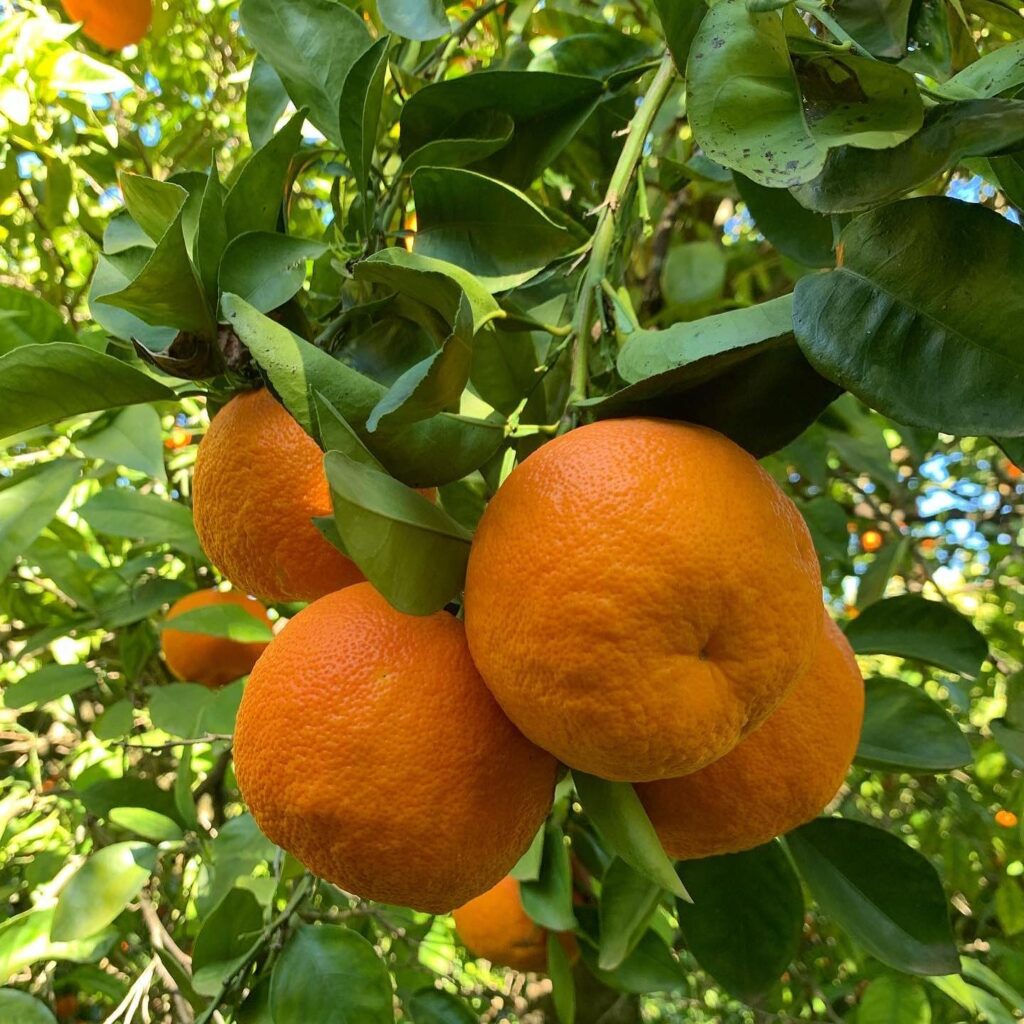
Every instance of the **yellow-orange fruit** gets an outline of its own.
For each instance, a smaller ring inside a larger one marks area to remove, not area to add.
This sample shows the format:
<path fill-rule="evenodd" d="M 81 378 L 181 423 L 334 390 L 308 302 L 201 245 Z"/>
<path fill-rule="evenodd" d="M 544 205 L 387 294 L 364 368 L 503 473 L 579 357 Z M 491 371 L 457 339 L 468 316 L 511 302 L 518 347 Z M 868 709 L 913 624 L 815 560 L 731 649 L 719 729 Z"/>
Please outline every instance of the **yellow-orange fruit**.
<path fill-rule="evenodd" d="M 833 798 L 844 780 L 857 748 L 864 714 L 864 685 L 856 659 L 844 635 L 826 614 L 826 627 L 814 663 L 775 712 L 727 755 L 700 771 L 683 777 L 638 785 L 636 789 L 668 854 L 677 859 L 692 859 L 750 849 L 813 819 Z"/>
<path fill-rule="evenodd" d="M 811 663 L 821 630 L 821 593 L 818 563 L 807 528 L 795 507 L 750 455 L 711 429 L 657 420 L 624 418 L 584 426 L 545 445 L 514 470 L 487 508 L 473 541 L 465 594 L 467 636 L 475 662 L 504 710 L 525 735 L 572 767 L 613 780 L 640 781 L 679 776 L 718 759 L 768 716 Z"/>
<path fill-rule="evenodd" d="M 310 601 L 365 579 L 356 566 L 322 536 L 312 519 L 332 515 L 332 506 L 320 448 L 266 389 L 236 395 L 215 417 L 199 447 L 193 481 L 193 507 L 196 530 L 206 555 L 235 586 L 270 601 Z"/>
<path fill-rule="evenodd" d="M 461 622 L 444 612 L 418 618 L 395 611 L 367 582 L 324 597 L 299 613 L 265 651 L 251 674 L 237 718 L 234 755 L 239 787 L 263 832 L 320 876 L 358 896 L 435 913 L 447 912 L 495 885 L 524 853 L 551 806 L 557 766 L 555 759 L 526 740 L 501 712 L 472 663 Z"/>
<path fill-rule="evenodd" d="M 497 964 L 523 971 L 544 972 L 547 967 L 547 931 L 528 916 L 522 905 L 519 881 L 507 875 L 498 884 L 454 911 L 453 915 L 458 936 L 472 954 Z"/>
<path fill-rule="evenodd" d="M 161 631 L 161 646 L 165 661 L 171 671 L 178 679 L 199 683 L 212 688 L 220 687 L 249 673 L 268 644 L 259 642 L 245 643 L 220 637 L 165 628 Z M 269 627 L 273 625 L 263 604 L 236 591 L 224 592 L 213 588 L 188 594 L 172 605 L 166 618 L 167 623 L 182 613 L 207 606 L 231 604 L 241 607 L 254 618 L 263 622 Z"/>
<path fill-rule="evenodd" d="M 89 39 L 110 50 L 117 50 L 139 42 L 149 29 L 152 18 L 152 0 L 60 0 L 69 18 L 82 23 L 82 33 Z"/>

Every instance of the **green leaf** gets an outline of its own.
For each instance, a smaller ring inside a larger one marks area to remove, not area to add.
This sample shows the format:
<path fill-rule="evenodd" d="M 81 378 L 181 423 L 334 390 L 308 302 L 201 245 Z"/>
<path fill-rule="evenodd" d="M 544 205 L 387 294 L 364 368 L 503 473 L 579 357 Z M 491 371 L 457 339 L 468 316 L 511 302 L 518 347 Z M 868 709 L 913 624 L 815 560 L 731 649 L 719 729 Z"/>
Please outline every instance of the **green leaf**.
<path fill-rule="evenodd" d="M 103 304 L 125 310 L 150 325 L 173 327 L 210 339 L 216 336 L 216 326 L 202 286 L 186 245 L 182 224 L 182 212 L 178 216 L 164 234 L 137 276 L 126 286 L 112 293 L 96 295 Z"/>
<path fill-rule="evenodd" d="M 413 94 L 402 109 L 400 142 L 402 157 L 407 158 L 425 145 L 444 139 L 467 138 L 463 125 L 471 122 L 483 111 L 501 112 L 511 118 L 515 126 L 512 143 L 474 165 L 474 169 L 520 188 L 527 188 L 544 168 L 548 166 L 570 141 L 594 110 L 603 93 L 603 83 L 595 78 L 540 71 L 490 70 L 432 84 Z"/>
<path fill-rule="evenodd" d="M 321 242 L 263 231 L 252 231 L 238 236 L 229 244 L 224 252 L 219 271 L 219 288 L 222 293 L 234 293 L 260 312 L 270 312 L 283 305 L 302 289 L 307 273 L 307 261 L 315 259 L 327 250 L 327 246 Z"/>
<path fill-rule="evenodd" d="M 576 1017 L 576 995 L 574 977 L 569 957 L 556 934 L 548 932 L 546 941 L 547 949 L 548 971 L 552 985 L 552 999 L 559 1024 L 574 1024 Z"/>
<path fill-rule="evenodd" d="M 577 248 L 578 243 L 566 229 L 557 224 L 521 192 L 496 180 L 465 169 L 420 167 L 412 176 L 418 219 L 416 247 L 424 257 L 447 261 L 473 274 L 491 291 L 503 291 L 524 283 L 549 264 L 566 256 Z"/>
<path fill-rule="evenodd" d="M 224 199 L 224 215 L 229 241 L 246 232 L 273 232 L 277 230 L 292 158 L 300 146 L 304 113 L 301 109 L 261 148 L 254 153 L 243 167 Z M 275 5 L 283 20 L 302 16 L 295 5 L 284 6 Z M 264 4 L 264 0 L 247 0 L 243 7 L 243 22 L 247 9 Z M 338 7 L 330 0 L 318 0 L 327 6 Z"/>
<path fill-rule="evenodd" d="M 506 112 L 498 110 L 482 110 L 471 112 L 460 120 L 457 128 L 449 129 L 449 133 L 458 132 L 458 137 L 425 142 L 421 147 L 408 155 L 402 166 L 402 173 L 409 176 L 420 167 L 463 167 L 482 161 L 508 144 L 512 139 L 516 124 Z"/>
<path fill-rule="evenodd" d="M 478 1017 L 465 1002 L 449 992 L 433 988 L 425 988 L 414 993 L 404 1004 L 413 1024 L 478 1024 Z"/>
<path fill-rule="evenodd" d="M 549 822 L 544 830 L 542 866 L 539 877 L 535 880 L 520 882 L 520 892 L 523 908 L 530 917 L 539 924 L 555 932 L 571 931 L 577 926 L 573 910 L 572 885 L 572 874 L 568 848 L 565 844 L 561 829 Z"/>
<path fill-rule="evenodd" d="M 274 67 L 259 54 L 252 65 L 246 94 L 245 106 L 247 131 L 253 148 L 258 149 L 271 140 L 278 122 L 288 108 L 289 98 L 283 82 Z"/>
<path fill-rule="evenodd" d="M 77 460 L 57 459 L 39 469 L 12 479 L 0 492 L 0 577 L 6 576 L 17 560 L 49 524 L 66 498 L 71 487 L 79 478 L 81 467 Z M 0 374 L 5 361 L 0 358 Z M 5 389 L 0 382 L 0 393 Z M 5 415 L 0 410 L 0 419 Z"/>
<path fill-rule="evenodd" d="M 224 981 L 239 964 L 262 933 L 263 927 L 263 910 L 251 891 L 233 887 L 203 920 L 192 950 L 193 987 L 202 995 L 213 996 L 218 993 Z"/>
<path fill-rule="evenodd" d="M 68 48 L 56 54 L 51 64 L 47 62 L 45 76 L 46 88 L 54 93 L 65 92 L 80 95 L 94 95 L 100 93 L 119 93 L 131 91 L 137 84 L 122 71 L 100 61 L 80 50 Z"/>
<path fill-rule="evenodd" d="M 175 398 L 172 391 L 149 376 L 117 359 L 81 345 L 54 342 L 49 344 L 21 346 L 0 358 L 0 439 L 46 424 L 83 413 Z"/>
<path fill-rule="evenodd" d="M 103 460 L 113 465 L 135 470 L 159 481 L 167 481 L 164 463 L 161 418 L 150 404 L 129 407 L 118 413 L 99 429 L 76 434 L 73 439 L 75 445 L 87 458 Z"/>
<path fill-rule="evenodd" d="M 910 548 L 911 540 L 902 536 L 897 543 L 889 543 L 876 553 L 873 560 L 859 581 L 856 606 L 860 610 L 875 602 L 883 599 L 889 581 L 898 571 L 905 560 Z"/>
<path fill-rule="evenodd" d="M 16 989 L 2 988 L 0 992 L 0 1018 L 7 1024 L 56 1024 L 56 1019 L 49 1009 L 41 1002 L 29 994 Z"/>
<path fill-rule="evenodd" d="M 119 180 L 126 207 L 133 220 L 153 242 L 158 243 L 176 220 L 188 197 L 186 190 L 175 184 L 135 174 L 123 173 Z"/>
<path fill-rule="evenodd" d="M 97 493 L 77 511 L 98 533 L 134 539 L 143 543 L 157 545 L 165 543 L 197 558 L 203 557 L 195 531 L 190 509 L 182 503 L 162 498 L 157 495 L 119 488 L 108 488 Z"/>
<path fill-rule="evenodd" d="M 831 218 L 806 210 L 787 189 L 765 187 L 737 172 L 734 177 L 737 188 L 757 228 L 777 250 L 805 266 L 820 268 L 835 266 L 833 225 Z"/>
<path fill-rule="evenodd" d="M 1020 390 L 1010 383 L 1024 376 L 1024 354 L 1012 325 L 1024 314 L 1024 232 L 991 210 L 950 199 L 931 197 L 904 201 L 857 218 L 841 235 L 842 261 L 835 271 L 804 278 L 796 285 L 793 322 L 799 344 L 815 369 L 878 411 L 903 423 L 956 434 L 1021 436 L 1024 432 L 1024 410 Z M 979 296 L 999 296 L 998 301 L 979 302 Z M 922 367 L 941 367 L 941 373 L 925 373 Z"/>
<path fill-rule="evenodd" d="M 293 934 L 273 969 L 271 987 L 271 1006 L 275 1022 L 315 1021 L 319 1024 L 394 1024 L 392 984 L 386 967 L 370 943 L 355 932 L 339 926 L 300 926 Z M 316 984 L 310 984 L 310 978 L 316 978 Z"/>
<path fill-rule="evenodd" d="M 277 0 L 243 0 L 240 16 L 245 35 L 263 58 L 277 71 L 296 107 L 309 109 L 309 119 L 333 144 L 342 145 L 338 117 L 345 78 L 361 54 L 369 47 L 371 40 L 363 21 L 356 13 L 335 0 L 305 0 L 301 3 L 282 4 Z"/>
<path fill-rule="evenodd" d="M 58 941 L 69 941 L 94 935 L 113 922 L 147 882 L 156 865 L 157 849 L 149 844 L 138 842 L 123 842 L 106 847 L 93 854 L 71 878 L 60 893 L 52 924 L 51 937 Z"/>
<path fill-rule="evenodd" d="M 150 351 L 162 351 L 171 345 L 178 333 L 177 328 L 165 326 L 152 326 L 131 312 L 103 302 L 99 297 L 120 291 L 129 286 L 152 252 L 151 248 L 138 246 L 110 258 L 103 255 L 99 258 L 88 295 L 89 312 L 95 322 L 114 337 L 130 341 L 137 341 Z"/>
<path fill-rule="evenodd" d="M 987 643 L 971 622 L 946 603 L 928 600 L 918 595 L 903 595 L 872 604 L 846 626 L 846 636 L 857 654 L 887 654 L 916 659 L 971 678 L 976 677 L 988 653 Z"/>
<path fill-rule="evenodd" d="M 801 434 L 838 395 L 840 390 L 812 369 L 791 334 L 792 296 L 784 296 L 757 305 L 675 325 L 661 331 L 631 330 L 619 354 L 619 372 L 626 379 L 636 381 L 607 397 L 587 404 L 597 418 L 643 415 L 700 423 L 719 430 L 759 457 L 780 449 Z"/>
<path fill-rule="evenodd" d="M 116 936 L 116 932 L 108 930 L 89 938 L 66 943 L 53 941 L 50 936 L 54 913 L 54 907 L 43 909 L 33 909 L 6 919 L 0 926 L 0 981 L 6 981 L 29 965 L 42 961 L 87 962 L 98 960 L 107 950 Z"/>
<path fill-rule="evenodd" d="M 131 732 L 134 724 L 133 705 L 131 699 L 125 698 L 114 703 L 105 709 L 93 724 L 92 731 L 97 738 L 103 741 L 111 741 L 125 736 Z"/>
<path fill-rule="evenodd" d="M 194 747 L 187 745 L 182 748 L 179 758 L 172 792 L 177 815 L 187 829 L 198 829 L 198 816 L 196 808 L 196 803 L 192 790 L 192 781 L 193 777 L 192 764 Z"/>
<path fill-rule="evenodd" d="M 53 341 L 74 342 L 74 333 L 65 323 L 59 311 L 43 300 L 24 290 L 4 285 L 0 287 L 0 356 L 22 345 L 49 343 Z"/>
<path fill-rule="evenodd" d="M 662 24 L 662 31 L 677 68 L 684 73 L 693 40 L 707 9 L 703 0 L 654 0 L 654 5 Z"/>
<path fill-rule="evenodd" d="M 601 885 L 599 966 L 602 970 L 611 971 L 619 967 L 641 939 L 662 898 L 663 888 L 636 871 L 620 858 L 615 857 L 606 871 Z"/>
<path fill-rule="evenodd" d="M 334 505 L 335 523 L 346 553 L 395 608 L 408 614 L 427 615 L 439 610 L 462 590 L 472 536 L 431 501 L 391 477 L 336 451 L 327 453 L 324 463 Z"/>
<path fill-rule="evenodd" d="M 360 56 L 346 76 L 340 100 L 340 133 L 359 193 L 365 193 L 369 184 L 371 167 L 379 128 L 388 62 L 388 52 L 391 41 L 388 37 L 383 37 Z M 383 20 L 385 15 L 380 11 Z"/>
<path fill-rule="evenodd" d="M 536 881 L 540 876 L 543 861 L 544 843 L 546 831 L 546 827 L 542 826 L 538 831 L 527 850 L 516 864 L 510 871 L 511 876 L 520 882 L 531 881 Z"/>
<path fill-rule="evenodd" d="M 1024 85 L 1024 40 L 1017 39 L 985 54 L 952 77 L 939 88 L 941 94 L 955 99 L 990 98 Z"/>
<path fill-rule="evenodd" d="M 366 420 L 386 390 L 380 385 L 326 354 L 231 295 L 221 300 L 225 313 L 293 416 L 311 435 L 316 432 L 312 393 L 319 392 L 350 424 L 360 440 L 391 473 L 412 487 L 429 487 L 463 478 L 490 458 L 504 441 L 503 424 L 472 420 L 444 413 L 418 424 L 371 433 L 366 430 Z"/>
<path fill-rule="evenodd" d="M 922 690 L 895 679 L 874 677 L 866 679 L 866 704 L 864 721 L 857 757 L 859 763 L 883 769 L 896 769 L 914 772 L 942 772 L 971 763 L 972 753 L 969 742 L 952 717 Z"/>
<path fill-rule="evenodd" d="M 912 0 L 845 0 L 835 8 L 834 16 L 841 26 L 858 42 L 874 56 L 896 59 L 903 56 L 906 50 L 909 16 Z"/>
<path fill-rule="evenodd" d="M 922 129 L 905 142 L 890 149 L 871 150 L 848 145 L 831 150 L 818 176 L 794 189 L 794 195 L 803 207 L 822 213 L 854 212 L 867 210 L 910 193 L 968 157 L 997 155 L 1019 148 L 1024 142 L 1024 101 L 992 99 L 938 105 L 927 111 Z"/>
<path fill-rule="evenodd" d="M 927 995 L 921 983 L 909 978 L 887 975 L 882 975 L 871 982 L 864 991 L 856 1010 L 856 1024 L 930 1024 L 932 1018 L 931 1009 Z"/>
<path fill-rule="evenodd" d="M 111 630 L 138 622 L 155 614 L 164 606 L 185 595 L 191 588 L 183 580 L 171 580 L 158 577 L 144 580 L 137 585 L 129 586 L 110 597 L 98 601 L 101 624 Z"/>
<path fill-rule="evenodd" d="M 20 710 L 31 705 L 43 705 L 64 696 L 79 692 L 96 684 L 97 678 L 93 670 L 82 664 L 65 665 L 49 664 L 13 683 L 7 684 L 3 691 L 4 707 Z"/>
<path fill-rule="evenodd" d="M 679 920 L 687 945 L 702 967 L 734 995 L 750 1003 L 773 987 L 799 950 L 804 916 L 804 901 L 800 883 L 783 848 L 775 841 L 741 853 L 680 862 L 677 869 L 693 899 L 692 904 L 678 903 Z"/>
<path fill-rule="evenodd" d="M 450 28 L 442 0 L 378 0 L 377 7 L 381 20 L 387 29 L 406 39 L 421 41 L 434 40 L 449 33 Z"/>
<path fill-rule="evenodd" d="M 892 968 L 911 974 L 942 975 L 956 972 L 960 966 L 949 921 L 947 904 L 938 875 L 930 862 L 895 836 L 859 822 L 835 818 L 821 818 L 790 833 L 785 841 L 803 878 L 821 909 L 871 954 Z"/>
<path fill-rule="evenodd" d="M 662 271 L 661 288 L 667 305 L 683 310 L 705 306 L 721 296 L 726 280 L 726 261 L 722 246 L 715 242 L 707 241 L 677 243 L 671 247 L 666 257 Z"/>
<path fill-rule="evenodd" d="M 653 930 L 648 930 L 632 952 L 620 966 L 611 972 L 601 971 L 597 964 L 596 952 L 586 941 L 580 944 L 582 957 L 590 970 L 600 982 L 621 992 L 644 995 L 656 992 L 674 992 L 685 988 L 687 981 L 687 973 L 668 947 L 662 937 Z M 578 908 L 578 914 L 582 920 L 594 912 L 589 908 Z"/>
<path fill-rule="evenodd" d="M 214 695 L 212 691 L 200 684 L 183 682 L 169 684 L 150 691 L 149 714 L 154 727 L 175 737 L 194 739 L 207 734 L 204 721 Z"/>
<path fill-rule="evenodd" d="M 251 613 L 247 607 L 233 604 L 220 604 L 202 607 L 183 612 L 163 621 L 160 628 L 225 638 L 240 643 L 267 643 L 274 637 L 272 631 L 262 619 Z M 253 612 L 258 610 L 254 604 Z"/>
<path fill-rule="evenodd" d="M 216 303 L 218 294 L 218 276 L 220 265 L 228 240 L 224 208 L 225 192 L 219 180 L 214 165 L 208 177 L 199 208 L 195 239 L 193 245 L 193 258 L 201 283 L 211 304 Z"/>
<path fill-rule="evenodd" d="M 1000 884 L 995 894 L 994 905 L 996 915 L 1003 932 L 1006 936 L 1011 937 L 1024 932 L 1024 891 L 1016 878 L 1006 877 Z"/>
<path fill-rule="evenodd" d="M 688 114 L 693 134 L 707 156 L 767 187 L 786 187 L 812 180 L 823 168 L 826 149 L 811 135 L 804 117 L 802 101 L 790 57 L 783 22 L 776 12 L 756 13 L 748 11 L 744 0 L 719 0 L 705 16 L 691 46 L 686 72 Z"/>
<path fill-rule="evenodd" d="M 180 842 L 183 838 L 183 832 L 179 825 L 169 817 L 147 808 L 135 807 L 117 807 L 110 810 L 108 817 L 110 823 L 134 833 L 154 843 L 171 842 Z"/>
<path fill-rule="evenodd" d="M 607 781 L 581 772 L 572 772 L 576 789 L 587 815 L 607 842 L 614 853 L 646 878 L 684 900 L 690 898 L 665 852 L 632 784 Z"/>

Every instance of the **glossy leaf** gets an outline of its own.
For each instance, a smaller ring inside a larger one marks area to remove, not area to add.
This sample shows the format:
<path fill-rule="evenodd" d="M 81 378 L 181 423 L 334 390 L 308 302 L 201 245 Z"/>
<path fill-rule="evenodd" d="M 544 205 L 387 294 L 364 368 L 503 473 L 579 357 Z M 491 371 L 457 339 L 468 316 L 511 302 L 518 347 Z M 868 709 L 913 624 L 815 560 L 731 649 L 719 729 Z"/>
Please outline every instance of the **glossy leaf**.
<path fill-rule="evenodd" d="M 403 173 L 412 174 L 418 167 L 465 167 L 483 160 L 504 147 L 511 141 L 515 128 L 515 121 L 502 110 L 482 110 L 472 112 L 459 120 L 458 128 L 449 130 L 459 136 L 425 142 L 421 147 L 408 155 L 403 164 Z"/>
<path fill-rule="evenodd" d="M 661 20 L 663 34 L 679 71 L 685 73 L 687 61 L 693 40 L 707 9 L 704 0 L 654 0 L 654 6 Z"/>
<path fill-rule="evenodd" d="M 81 473 L 81 465 L 77 460 L 60 459 L 31 472 L 12 478 L 0 492 L 0 575 L 5 576 L 54 517 Z"/>
<path fill-rule="evenodd" d="M 423 256 L 449 262 L 471 273 L 492 291 L 502 291 L 522 284 L 550 263 L 571 253 L 579 244 L 568 231 L 554 222 L 527 197 L 510 186 L 465 169 L 422 167 L 412 175 L 418 219 L 416 247 Z"/>
<path fill-rule="evenodd" d="M 910 974 L 941 975 L 958 971 L 959 960 L 950 926 L 946 899 L 933 864 L 894 835 L 858 822 L 834 818 L 821 818 L 790 833 L 786 841 L 800 873 L 823 912 L 885 964 Z"/>
<path fill-rule="evenodd" d="M 134 539 L 149 544 L 168 544 L 196 557 L 203 557 L 194 526 L 190 509 L 182 503 L 162 498 L 155 494 L 122 489 L 106 489 L 95 494 L 80 510 L 80 514 L 98 533 Z"/>
<path fill-rule="evenodd" d="M 794 324 L 799 345 L 815 369 L 872 407 L 902 423 L 958 434 L 1024 435 L 1024 392 L 1010 382 L 1024 379 L 1024 354 L 1013 326 L 1024 313 L 1024 232 L 998 215 L 981 207 L 941 197 L 907 200 L 857 218 L 841 235 L 842 260 L 835 271 L 801 279 L 795 291 Z M 979 295 L 999 295 L 999 302 L 979 303 Z M 929 367 L 931 372 L 905 371 L 907 367 Z"/>
<path fill-rule="evenodd" d="M 197 272 L 210 304 L 216 303 L 218 292 L 218 277 L 221 260 L 228 242 L 228 234 L 224 206 L 226 193 L 218 178 L 215 167 L 209 175 L 198 210 L 195 240 L 193 244 L 193 257 Z"/>
<path fill-rule="evenodd" d="M 241 888 L 232 888 L 202 922 L 192 950 L 192 976 L 194 989 L 202 995 L 213 996 L 218 993 L 225 979 L 238 965 L 259 937 L 263 929 L 263 910 L 252 892 Z"/>
<path fill-rule="evenodd" d="M 323 254 L 327 248 L 324 243 L 270 232 L 254 231 L 238 236 L 225 249 L 219 271 L 219 287 L 221 292 L 234 293 L 261 312 L 270 312 L 283 305 L 301 290 L 306 278 L 308 262 Z"/>
<path fill-rule="evenodd" d="M 363 194 L 367 189 L 380 119 L 390 40 L 384 36 L 359 57 L 346 76 L 341 95 L 339 129 L 349 163 L 358 187 Z"/>
<path fill-rule="evenodd" d="M 244 0 L 241 6 L 241 23 L 246 35 L 261 55 L 277 71 L 296 107 L 309 109 L 309 118 L 329 140 L 338 145 L 342 145 L 338 117 L 345 78 L 358 58 L 370 45 L 371 39 L 360 17 L 337 0 L 304 0 L 300 3 L 283 4 L 275 0 Z"/>
<path fill-rule="evenodd" d="M 846 635 L 857 654 L 888 654 L 917 659 L 969 677 L 976 677 L 988 653 L 987 643 L 971 622 L 947 604 L 928 600 L 918 595 L 904 595 L 877 602 L 869 607 L 846 626 Z"/>
<path fill-rule="evenodd" d="M 661 900 L 664 890 L 631 867 L 621 858 L 615 857 L 602 878 L 600 910 L 600 941 L 598 965 L 603 970 L 610 971 L 618 968 L 640 940 Z"/>
<path fill-rule="evenodd" d="M 382 22 L 387 29 L 406 39 L 424 41 L 432 40 L 447 34 L 449 30 L 449 23 L 442 0 L 377 0 L 377 8 Z"/>
<path fill-rule="evenodd" d="M 618 968 L 613 971 L 601 971 L 597 963 L 597 953 L 586 941 L 580 944 L 582 957 L 590 970 L 600 982 L 618 991 L 630 994 L 646 994 L 654 992 L 674 992 L 684 988 L 687 981 L 686 972 L 660 935 L 650 929 L 644 933 L 636 947 Z M 588 908 L 579 908 L 578 913 L 581 918 L 587 917 Z"/>
<path fill-rule="evenodd" d="M 159 414 L 151 405 L 138 405 L 124 409 L 98 430 L 75 434 L 74 441 L 76 447 L 88 458 L 103 460 L 115 466 L 120 466 L 143 473 L 156 480 L 166 480 L 163 452 L 162 428 Z"/>
<path fill-rule="evenodd" d="M 408 614 L 427 615 L 443 608 L 463 587 L 471 536 L 440 508 L 420 494 L 391 477 L 338 452 L 328 452 L 324 463 L 335 512 L 335 524 L 346 553 L 395 608 Z"/>
<path fill-rule="evenodd" d="M 124 842 L 105 847 L 92 855 L 69 880 L 61 892 L 54 915 L 50 936 L 57 941 L 70 941 L 94 935 L 110 924 L 142 889 L 156 865 L 157 851 L 152 845 L 139 842 Z"/>
<path fill-rule="evenodd" d="M 252 146 L 258 149 L 270 141 L 278 122 L 287 109 L 289 97 L 280 76 L 271 64 L 258 54 L 252 66 L 246 93 L 246 125 Z"/>
<path fill-rule="evenodd" d="M 164 385 L 122 361 L 79 344 L 55 343 L 21 346 L 0 358 L 0 439 L 42 425 L 83 413 L 173 398 L 173 392 Z"/>
<path fill-rule="evenodd" d="M 611 782 L 580 772 L 574 772 L 573 776 L 577 792 L 588 816 L 608 843 L 613 852 L 637 871 L 658 885 L 682 899 L 688 899 L 686 891 L 663 848 L 632 785 L 628 783 Z"/>
<path fill-rule="evenodd" d="M 549 822 L 544 831 L 542 864 L 538 879 L 520 882 L 520 894 L 524 910 L 534 921 L 555 932 L 572 931 L 576 925 L 573 909 L 573 889 L 569 850 L 564 842 L 561 830 Z"/>
<path fill-rule="evenodd" d="M 337 926 L 314 927 L 303 925 L 296 929 L 273 968 L 270 1000 L 275 1022 L 315 1021 L 319 1024 L 393 1024 L 392 984 L 386 967 L 369 942 L 352 930 Z"/>
<path fill-rule="evenodd" d="M 948 713 L 922 690 L 898 680 L 875 677 L 865 680 L 866 692 L 865 718 L 857 754 L 857 762 L 877 768 L 925 772 L 942 772 L 968 764 L 972 761 L 972 752 L 968 740 Z"/>
<path fill-rule="evenodd" d="M 688 947 L 704 969 L 733 994 L 749 1002 L 771 989 L 797 954 L 801 940 L 805 906 L 800 883 L 783 848 L 775 841 L 744 852 L 679 863 L 678 870 L 694 902 L 678 904 L 679 921 Z"/>
<path fill-rule="evenodd" d="M 96 684 L 97 678 L 93 670 L 82 664 L 63 665 L 51 664 L 36 670 L 16 682 L 7 684 L 3 691 L 4 707 L 22 709 L 32 705 L 41 705 L 88 688 Z"/>

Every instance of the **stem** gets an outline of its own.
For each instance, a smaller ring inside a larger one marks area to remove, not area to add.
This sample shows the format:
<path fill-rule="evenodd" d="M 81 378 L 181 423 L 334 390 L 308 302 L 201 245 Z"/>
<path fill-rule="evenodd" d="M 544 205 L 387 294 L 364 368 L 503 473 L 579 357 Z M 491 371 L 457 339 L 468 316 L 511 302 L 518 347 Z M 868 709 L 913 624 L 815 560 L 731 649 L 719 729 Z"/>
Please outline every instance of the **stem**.
<path fill-rule="evenodd" d="M 675 68 L 671 55 L 666 53 L 650 86 L 629 127 L 625 142 L 600 210 L 598 223 L 593 236 L 587 269 L 581 285 L 574 331 L 575 337 L 569 405 L 574 405 L 586 398 L 588 385 L 588 346 L 594 321 L 594 309 L 604 281 L 617 232 L 616 214 L 622 196 L 629 187 L 643 154 L 644 144 L 659 110 L 667 96 L 675 76 Z"/>

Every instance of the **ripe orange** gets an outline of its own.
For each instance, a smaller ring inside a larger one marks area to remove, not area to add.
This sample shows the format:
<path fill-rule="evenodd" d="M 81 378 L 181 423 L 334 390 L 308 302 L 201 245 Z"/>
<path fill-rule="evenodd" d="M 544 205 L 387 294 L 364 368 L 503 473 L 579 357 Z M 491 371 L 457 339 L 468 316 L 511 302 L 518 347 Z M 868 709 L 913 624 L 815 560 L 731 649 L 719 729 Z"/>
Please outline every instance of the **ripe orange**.
<path fill-rule="evenodd" d="M 220 637 L 165 628 L 161 631 L 161 645 L 165 661 L 176 678 L 201 684 L 211 688 L 220 687 L 249 673 L 266 647 L 266 643 L 244 643 Z M 264 606 L 258 601 L 235 591 L 225 592 L 209 588 L 187 595 L 172 605 L 166 618 L 167 623 L 184 612 L 212 605 L 232 604 L 243 608 L 253 617 L 271 626 L 271 621 Z"/>
<path fill-rule="evenodd" d="M 878 530 L 870 529 L 864 532 L 860 538 L 861 547 L 865 552 L 872 553 L 877 552 L 883 546 L 884 540 L 882 535 Z"/>
<path fill-rule="evenodd" d="M 774 714 L 727 755 L 694 774 L 635 787 L 668 854 L 677 859 L 692 859 L 749 849 L 795 828 L 817 815 L 834 797 L 846 775 L 857 748 L 864 712 L 864 685 L 854 654 L 841 630 L 825 615 L 825 630 L 812 668 L 800 679 Z"/>
<path fill-rule="evenodd" d="M 317 874 L 361 897 L 437 913 L 449 911 L 495 885 L 524 853 L 551 806 L 557 766 L 554 759 L 530 743 L 508 721 L 484 685 L 470 657 L 461 622 L 444 612 L 417 618 L 396 611 L 366 582 L 327 596 L 300 612 L 270 645 L 253 670 L 237 718 L 234 754 L 238 784 L 263 832 Z"/>
<path fill-rule="evenodd" d="M 1000 809 L 994 816 L 995 823 L 1001 827 L 1006 828 L 1013 828 L 1017 826 L 1019 820 L 1016 814 L 1011 811 L 1004 809 Z"/>
<path fill-rule="evenodd" d="M 152 0 L 60 0 L 69 18 L 82 23 L 82 34 L 107 49 L 118 50 L 139 42 L 149 29 L 152 17 Z"/>
<path fill-rule="evenodd" d="M 514 470 L 489 505 L 478 528 L 470 556 L 465 596 L 467 636 L 479 671 L 511 719 L 529 738 L 575 768 L 614 780 L 645 781 L 693 772 L 724 754 L 771 713 L 812 660 L 821 628 L 821 588 L 818 564 L 807 528 L 795 507 L 748 453 L 708 428 L 656 420 L 622 419 L 586 425 L 545 445 Z"/>
<path fill-rule="evenodd" d="M 203 548 L 213 563 L 239 588 L 270 601 L 310 601 L 364 579 L 357 567 L 321 535 L 312 518 L 332 515 L 332 506 L 320 448 L 266 389 L 237 395 L 219 412 L 199 446 L 193 481 L 194 522 Z"/>
<path fill-rule="evenodd" d="M 526 914 L 521 901 L 519 881 L 507 875 L 498 884 L 454 911 L 453 915 L 458 936 L 472 954 L 497 964 L 523 971 L 544 972 L 547 968 L 547 931 Z"/>

